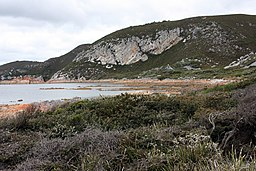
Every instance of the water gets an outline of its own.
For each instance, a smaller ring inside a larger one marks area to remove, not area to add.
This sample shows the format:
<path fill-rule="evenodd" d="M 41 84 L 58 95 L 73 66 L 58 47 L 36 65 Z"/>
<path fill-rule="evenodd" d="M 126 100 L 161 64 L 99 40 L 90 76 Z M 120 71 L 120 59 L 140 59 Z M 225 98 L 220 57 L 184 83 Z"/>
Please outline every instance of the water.
<path fill-rule="evenodd" d="M 128 91 L 118 91 L 118 88 L 125 86 L 121 85 L 106 83 L 63 83 L 61 84 L 26 84 L 4 85 L 0 85 L 0 104 L 11 104 L 28 103 L 45 101 L 50 100 L 71 99 L 76 97 L 85 98 L 89 98 L 101 96 L 116 95 L 123 93 Z M 91 90 L 76 90 L 76 89 L 90 86 Z M 101 91 L 101 89 L 107 90 L 109 91 Z"/>

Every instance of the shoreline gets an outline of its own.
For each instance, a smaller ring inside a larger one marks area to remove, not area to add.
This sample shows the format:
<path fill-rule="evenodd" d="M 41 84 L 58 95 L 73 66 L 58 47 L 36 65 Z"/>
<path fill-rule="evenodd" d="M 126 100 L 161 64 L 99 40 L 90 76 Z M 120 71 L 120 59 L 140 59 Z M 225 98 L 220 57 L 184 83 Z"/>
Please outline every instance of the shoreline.
<path fill-rule="evenodd" d="M 76 80 L 68 81 L 66 80 L 46 82 L 42 84 L 52 84 L 75 83 L 105 83 L 118 84 L 122 84 L 129 87 L 120 88 L 120 90 L 128 91 L 132 94 L 151 94 L 158 93 L 168 95 L 179 95 L 188 92 L 197 91 L 201 89 L 214 87 L 214 86 L 227 84 L 235 81 L 236 80 L 213 79 L 186 79 L 182 80 L 174 79 L 159 80 L 155 79 L 124 79 L 120 80 L 112 79 L 106 79 L 104 80 Z M 36 102 L 28 104 L 0 104 L 0 118 L 6 118 L 17 115 L 16 114 L 25 110 L 30 106 L 34 104 L 37 104 L 40 110 L 44 111 L 49 109 L 55 105 L 58 105 L 62 103 L 57 100 L 53 102 Z M 69 100 L 72 101 L 72 99 Z"/>
<path fill-rule="evenodd" d="M 166 79 L 162 80 L 147 78 L 143 78 L 145 79 L 108 79 L 90 80 L 57 80 L 39 81 L 33 81 L 29 82 L 28 80 L 4 80 L 0 81 L 0 85 L 17 84 L 48 84 L 67 83 L 121 83 L 140 82 L 157 82 L 161 83 L 168 82 L 188 82 L 186 81 L 195 82 L 233 82 L 237 80 L 231 79 Z"/>
<path fill-rule="evenodd" d="M 122 84 L 129 87 L 128 88 L 124 87 L 119 89 L 122 90 L 131 91 L 130 94 L 146 94 L 148 95 L 157 93 L 161 94 L 170 95 L 178 95 L 189 92 L 197 91 L 201 89 L 214 87 L 214 86 L 227 84 L 236 81 L 236 80 L 212 79 L 186 79 L 182 80 L 174 79 L 159 80 L 155 79 L 124 79 L 120 80 L 112 79 L 107 79 L 103 80 L 87 80 L 79 81 L 81 80 L 65 81 L 54 81 L 42 83 L 45 84 L 78 83 L 101 83 Z M 16 115 L 16 114 L 25 110 L 31 105 L 36 104 L 39 109 L 43 111 L 50 109 L 55 105 L 62 104 L 57 100 L 53 102 L 36 102 L 28 104 L 0 104 L 0 119 L 4 118 L 8 118 Z M 68 100 L 72 102 L 72 99 Z M 109 90 L 104 90 L 107 91 Z"/>

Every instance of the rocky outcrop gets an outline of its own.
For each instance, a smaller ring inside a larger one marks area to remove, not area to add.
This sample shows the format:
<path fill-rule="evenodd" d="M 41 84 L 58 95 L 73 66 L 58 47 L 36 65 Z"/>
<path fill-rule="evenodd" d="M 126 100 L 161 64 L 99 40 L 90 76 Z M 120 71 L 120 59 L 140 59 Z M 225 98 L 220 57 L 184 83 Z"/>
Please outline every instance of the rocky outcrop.
<path fill-rule="evenodd" d="M 228 65 L 224 67 L 224 69 L 228 69 L 236 67 L 245 67 L 243 68 L 255 67 L 256 61 L 255 62 L 256 58 L 256 53 L 252 52 L 248 54 L 247 54 L 243 56 L 242 56 L 236 60 L 232 62 Z"/>
<path fill-rule="evenodd" d="M 51 77 L 50 81 L 55 80 L 56 81 L 61 80 L 59 81 L 66 80 L 70 80 L 70 78 L 68 74 L 67 73 L 63 74 L 61 70 L 57 72 L 52 76 L 52 79 Z"/>
<path fill-rule="evenodd" d="M 162 53 L 170 48 L 175 45 L 183 39 L 181 36 L 182 29 L 176 28 L 172 30 L 162 30 L 157 32 L 154 37 L 148 37 L 150 36 L 140 38 L 134 36 L 126 38 L 112 40 L 107 42 L 102 41 L 102 42 L 96 44 L 91 48 L 78 54 L 74 60 L 76 62 L 82 61 L 97 62 L 103 65 L 109 64 L 114 65 L 127 65 L 135 63 L 139 61 L 145 61 L 149 58 L 147 54 L 157 55 Z"/>

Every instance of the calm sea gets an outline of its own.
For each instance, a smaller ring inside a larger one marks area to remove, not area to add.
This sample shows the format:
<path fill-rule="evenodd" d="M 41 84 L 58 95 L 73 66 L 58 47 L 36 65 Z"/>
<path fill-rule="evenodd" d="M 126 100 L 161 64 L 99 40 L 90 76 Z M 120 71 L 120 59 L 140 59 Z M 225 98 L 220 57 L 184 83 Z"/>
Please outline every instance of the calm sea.
<path fill-rule="evenodd" d="M 4 85 L 0 85 L 0 104 L 13 104 L 26 103 L 39 102 L 43 101 L 52 100 L 69 99 L 77 97 L 84 98 L 89 98 L 101 96 L 116 95 L 126 92 L 124 91 L 118 91 L 118 87 L 124 87 L 121 85 L 105 83 L 65 83 L 63 84 L 26 84 Z M 89 87 L 89 90 L 76 90 L 84 87 Z"/>

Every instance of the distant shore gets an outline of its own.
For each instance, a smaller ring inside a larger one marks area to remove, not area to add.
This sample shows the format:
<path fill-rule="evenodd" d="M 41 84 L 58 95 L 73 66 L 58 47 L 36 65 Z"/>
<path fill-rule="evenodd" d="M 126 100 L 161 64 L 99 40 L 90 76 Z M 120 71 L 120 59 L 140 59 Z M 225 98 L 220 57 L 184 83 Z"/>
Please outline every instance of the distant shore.
<path fill-rule="evenodd" d="M 0 85 L 17 84 L 43 84 L 48 83 L 43 81 L 38 81 L 24 80 L 1 80 L 0 83 Z"/>
<path fill-rule="evenodd" d="M 20 81 L 22 82 L 14 81 L 0 81 L 0 85 L 21 84 L 54 84 L 77 83 L 101 83 L 118 84 L 123 85 L 128 87 L 115 88 L 114 90 L 110 89 L 108 90 L 117 91 L 137 91 L 141 90 L 143 95 L 144 94 L 148 94 L 159 93 L 168 95 L 172 95 L 182 94 L 186 92 L 196 91 L 201 89 L 214 87 L 214 86 L 227 84 L 233 82 L 237 81 L 239 80 L 225 79 L 167 79 L 163 80 L 153 79 L 104 79 L 100 80 L 50 80 L 46 82 L 34 82 Z M 92 88 L 90 87 L 82 87 L 78 89 L 81 90 L 88 90 Z M 98 89 L 98 90 L 103 91 L 105 90 Z"/>
<path fill-rule="evenodd" d="M 226 79 L 167 79 L 163 80 L 153 79 L 106 79 L 102 80 L 69 80 L 71 81 L 63 80 L 52 80 L 47 82 L 45 82 L 50 84 L 57 83 L 106 83 L 117 84 L 121 84 L 125 86 L 128 86 L 128 88 L 122 88 L 119 90 L 145 90 L 149 93 L 146 94 L 158 93 L 169 94 L 181 94 L 185 92 L 194 91 L 201 89 L 214 87 L 214 86 L 227 84 L 233 82 L 237 81 L 238 80 Z"/>
<path fill-rule="evenodd" d="M 186 79 L 182 80 L 174 79 L 167 79 L 162 81 L 155 79 L 124 79 L 120 80 L 112 79 L 108 79 L 104 80 L 85 80 L 81 81 L 75 80 L 70 81 L 64 80 L 55 81 L 43 82 L 43 84 L 68 83 L 102 83 L 121 84 L 129 87 L 120 88 L 120 90 L 128 91 L 131 90 L 133 94 L 152 94 L 157 93 L 169 95 L 177 95 L 182 94 L 188 92 L 196 91 L 201 89 L 214 87 L 214 86 L 227 84 L 236 80 L 213 79 Z M 4 104 L 0 104 L 0 119 L 6 117 L 15 116 L 16 113 L 21 112 L 27 109 L 31 104 L 12 104 L 8 105 Z M 53 104 L 47 103 L 43 103 L 38 105 L 44 110 L 48 110 L 46 109 Z M 12 83 L 10 84 L 27 84 L 23 82 L 21 83 Z M 143 90 L 139 92 L 134 92 L 137 90 Z M 34 84 L 40 84 L 38 83 L 31 83 Z M 4 84 L 9 84 L 5 82 Z"/>
<path fill-rule="evenodd" d="M 124 84 L 141 83 L 184 83 L 189 82 L 196 83 L 213 84 L 217 83 L 224 84 L 228 82 L 232 82 L 235 80 L 227 79 L 168 79 L 162 80 L 146 78 L 144 79 L 109 79 L 89 80 L 51 80 L 47 81 L 35 80 L 16 80 L 18 79 L 10 80 L 4 80 L 0 81 L 0 84 L 46 84 L 65 83 L 109 83 L 116 83 L 120 84 L 126 83 Z"/>

